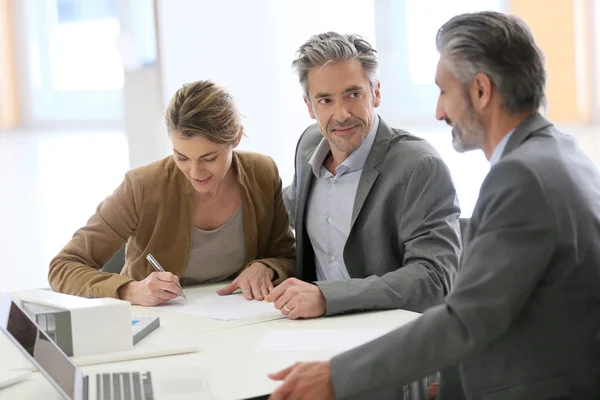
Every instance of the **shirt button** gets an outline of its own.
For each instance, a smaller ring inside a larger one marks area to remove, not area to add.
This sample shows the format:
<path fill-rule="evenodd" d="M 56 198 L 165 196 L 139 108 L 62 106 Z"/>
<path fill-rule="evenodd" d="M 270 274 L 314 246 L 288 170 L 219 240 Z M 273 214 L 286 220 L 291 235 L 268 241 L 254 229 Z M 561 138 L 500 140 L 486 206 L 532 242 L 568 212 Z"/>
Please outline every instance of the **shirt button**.
<path fill-rule="evenodd" d="M 331 262 L 333 262 L 337 259 L 336 258 L 335 256 L 331 256 L 330 259 Z"/>
<path fill-rule="evenodd" d="M 327 220 L 329 223 L 333 222 L 333 219 L 330 217 L 328 217 Z"/>

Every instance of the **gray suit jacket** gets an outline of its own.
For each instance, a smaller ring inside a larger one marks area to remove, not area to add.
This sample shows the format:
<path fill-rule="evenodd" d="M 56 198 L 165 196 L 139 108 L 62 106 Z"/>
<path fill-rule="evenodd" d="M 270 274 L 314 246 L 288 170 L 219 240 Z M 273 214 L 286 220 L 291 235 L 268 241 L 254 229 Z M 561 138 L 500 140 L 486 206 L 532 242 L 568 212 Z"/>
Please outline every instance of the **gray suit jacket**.
<path fill-rule="evenodd" d="M 377 340 L 335 357 L 331 363 L 332 378 L 337 398 L 344 398 L 392 384 L 407 383 L 432 372 L 455 365 L 465 398 L 488 400 L 531 400 L 557 398 L 600 399 L 600 172 L 571 138 L 560 133 L 539 114 L 534 114 L 517 127 L 509 141 L 501 159 L 490 171 L 483 184 L 469 227 L 471 238 L 465 250 L 453 290 L 443 303 L 428 310 L 417 320 Z M 444 382 L 442 378 L 440 400 L 444 399 Z"/>
<path fill-rule="evenodd" d="M 344 248 L 344 262 L 352 279 L 341 281 L 321 281 L 316 283 L 321 289 L 327 302 L 327 315 L 362 310 L 401 308 L 420 312 L 443 301 L 449 291 L 456 269 L 461 248 L 458 219 L 460 212 L 455 191 L 448 168 L 430 144 L 401 130 L 391 129 L 381 118 L 378 131 L 360 178 L 353 209 L 350 232 Z M 284 200 L 296 232 L 297 255 L 296 278 L 311 282 L 316 280 L 315 255 L 305 227 L 305 208 L 310 190 L 315 179 L 309 161 L 317 146 L 323 137 L 317 125 L 311 125 L 301 136 L 296 151 L 296 174 L 293 184 L 284 190 Z"/>

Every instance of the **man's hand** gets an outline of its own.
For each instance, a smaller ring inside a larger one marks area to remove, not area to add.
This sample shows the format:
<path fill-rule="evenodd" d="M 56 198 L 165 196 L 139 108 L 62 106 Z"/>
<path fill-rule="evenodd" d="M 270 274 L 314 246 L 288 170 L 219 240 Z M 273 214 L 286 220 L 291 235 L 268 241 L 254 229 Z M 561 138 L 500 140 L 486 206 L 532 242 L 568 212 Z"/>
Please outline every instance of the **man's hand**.
<path fill-rule="evenodd" d="M 272 281 L 274 277 L 274 271 L 266 265 L 259 262 L 255 262 L 250 265 L 228 286 L 217 291 L 218 295 L 228 295 L 233 293 L 236 289 L 240 289 L 247 300 L 255 299 L 260 301 L 264 299 L 273 289 Z"/>
<path fill-rule="evenodd" d="M 326 310 L 326 301 L 319 287 L 316 285 L 301 281 L 295 278 L 289 278 L 272 291 L 266 299 L 266 301 L 275 303 L 275 307 L 290 319 L 307 318 L 312 318 L 319 317 L 325 314 Z"/>
<path fill-rule="evenodd" d="M 334 389 L 331 381 L 330 362 L 324 362 L 298 363 L 279 372 L 268 375 L 272 380 L 283 381 L 283 384 L 277 388 L 269 398 L 271 400 L 283 400 L 287 399 L 298 400 L 308 399 L 309 400 L 328 400 L 334 398 Z"/>
<path fill-rule="evenodd" d="M 439 383 L 434 383 L 430 385 L 427 390 L 428 396 L 428 400 L 435 400 L 437 399 L 437 395 L 439 391 Z"/>
<path fill-rule="evenodd" d="M 157 272 L 155 271 L 142 281 L 133 281 L 121 286 L 118 290 L 118 295 L 120 299 L 127 300 L 133 304 L 145 306 L 156 306 L 182 295 L 182 291 L 179 282 L 179 278 L 170 272 Z"/>

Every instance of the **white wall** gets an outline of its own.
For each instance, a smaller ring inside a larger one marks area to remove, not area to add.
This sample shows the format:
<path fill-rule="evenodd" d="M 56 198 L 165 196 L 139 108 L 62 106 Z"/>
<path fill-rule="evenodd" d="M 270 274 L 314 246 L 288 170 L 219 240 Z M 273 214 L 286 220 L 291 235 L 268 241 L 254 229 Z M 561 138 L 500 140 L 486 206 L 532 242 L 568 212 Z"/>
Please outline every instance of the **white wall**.
<path fill-rule="evenodd" d="M 293 158 L 296 142 L 303 130 L 312 122 L 303 103 L 301 89 L 291 68 L 296 49 L 313 34 L 329 30 L 361 34 L 374 44 L 374 0 L 308 0 L 294 3 L 278 0 L 222 0 L 218 1 L 178 0 L 157 0 L 159 34 L 160 62 L 162 73 L 163 103 L 167 104 L 173 93 L 185 82 L 208 78 L 231 90 L 244 117 L 244 125 L 248 137 L 242 141 L 241 148 L 260 152 L 273 157 L 279 167 L 284 184 L 291 183 L 293 175 Z M 164 151 L 167 155 L 171 149 L 165 147 Z"/>

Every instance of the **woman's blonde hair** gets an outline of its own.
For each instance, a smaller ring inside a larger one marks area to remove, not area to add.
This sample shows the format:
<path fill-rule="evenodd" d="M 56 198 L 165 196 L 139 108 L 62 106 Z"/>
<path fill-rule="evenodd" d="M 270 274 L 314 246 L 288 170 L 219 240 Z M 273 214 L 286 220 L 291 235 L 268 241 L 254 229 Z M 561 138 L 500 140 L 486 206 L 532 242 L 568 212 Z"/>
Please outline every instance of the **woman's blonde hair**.
<path fill-rule="evenodd" d="M 169 132 L 178 131 L 185 137 L 202 136 L 216 143 L 223 144 L 233 144 L 237 139 L 242 128 L 241 119 L 233 98 L 225 89 L 208 80 L 186 83 L 172 97 L 165 113 L 165 122 Z"/>

